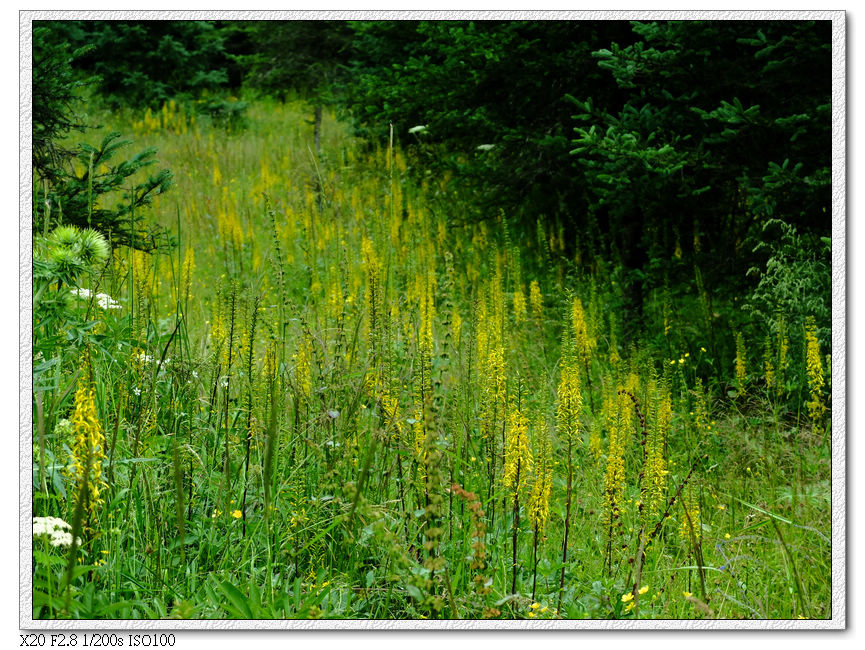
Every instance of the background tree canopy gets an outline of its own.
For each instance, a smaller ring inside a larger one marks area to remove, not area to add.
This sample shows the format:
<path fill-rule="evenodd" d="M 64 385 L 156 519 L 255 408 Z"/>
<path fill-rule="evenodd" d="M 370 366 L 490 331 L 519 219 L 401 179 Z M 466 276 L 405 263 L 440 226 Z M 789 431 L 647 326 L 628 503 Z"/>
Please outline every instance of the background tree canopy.
<path fill-rule="evenodd" d="M 627 23 L 623 22 L 353 23 L 352 61 L 342 100 L 364 136 L 381 138 L 391 122 L 404 140 L 415 126 L 427 127 L 415 136 L 439 154 L 422 162 L 450 168 L 478 195 L 479 218 L 493 217 L 499 209 L 525 234 L 539 218 L 547 227 L 564 229 L 567 252 L 591 268 L 610 260 L 621 274 L 626 329 L 633 331 L 642 319 L 644 295 L 663 286 L 675 298 L 696 288 L 707 296 L 741 297 L 754 283 L 747 270 L 762 267 L 780 244 L 780 229 L 763 227 L 774 217 L 796 229 L 809 256 L 828 265 L 828 253 L 817 242 L 830 231 L 830 22 L 731 21 Z M 828 281 L 811 285 L 828 302 Z"/>
<path fill-rule="evenodd" d="M 562 254 L 576 260 L 576 273 L 609 264 L 622 284 L 625 322 L 641 320 L 646 293 L 663 288 L 675 295 L 695 290 L 739 296 L 754 288 L 768 259 L 784 245 L 784 228 L 766 226 L 776 220 L 791 228 L 809 260 L 828 265 L 828 254 L 819 240 L 830 232 L 830 23 L 809 21 L 701 21 L 630 23 L 622 21 L 412 21 L 388 22 L 78 21 L 47 23 L 49 41 L 89 47 L 73 59 L 80 74 L 100 76 L 102 93 L 114 103 L 155 107 L 168 98 L 263 93 L 285 98 L 291 92 L 311 99 L 319 126 L 322 102 L 335 103 L 370 143 L 384 143 L 390 132 L 409 150 L 411 166 L 420 174 L 453 174 L 476 209 L 467 219 L 506 218 L 514 231 L 534 242 L 536 227 L 561 234 Z M 37 111 L 36 132 L 46 123 Z"/>

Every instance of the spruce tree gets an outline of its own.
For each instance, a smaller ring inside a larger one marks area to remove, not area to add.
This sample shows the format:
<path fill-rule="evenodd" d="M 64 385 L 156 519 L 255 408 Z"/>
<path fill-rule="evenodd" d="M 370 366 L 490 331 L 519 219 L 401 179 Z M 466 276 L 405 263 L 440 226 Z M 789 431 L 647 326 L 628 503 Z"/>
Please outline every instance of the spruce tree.
<path fill-rule="evenodd" d="M 33 217 L 34 232 L 46 234 L 60 223 L 92 228 L 105 234 L 114 245 L 128 245 L 145 251 L 169 245 L 171 241 L 164 229 L 145 222 L 145 207 L 171 186 L 172 173 L 164 169 L 144 180 L 136 179 L 137 171 L 155 164 L 155 149 L 149 148 L 127 159 L 120 159 L 119 150 L 130 143 L 118 133 L 108 133 L 96 147 L 82 142 L 71 148 L 64 142 L 73 131 L 84 131 L 89 127 L 77 111 L 81 88 L 93 82 L 93 78 L 82 79 L 73 72 L 72 61 L 84 54 L 87 48 L 70 49 L 68 43 L 58 42 L 51 28 L 36 25 L 33 31 L 32 97 L 33 101 L 33 148 L 32 155 L 34 188 Z M 120 197 L 106 201 L 106 195 L 116 196 Z"/>

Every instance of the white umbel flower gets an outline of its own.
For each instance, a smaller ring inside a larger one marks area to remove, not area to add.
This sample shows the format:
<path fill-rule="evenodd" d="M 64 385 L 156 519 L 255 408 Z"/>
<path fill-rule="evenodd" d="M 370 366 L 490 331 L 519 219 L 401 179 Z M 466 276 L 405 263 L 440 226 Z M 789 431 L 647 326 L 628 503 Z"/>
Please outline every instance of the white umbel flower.
<path fill-rule="evenodd" d="M 56 547 L 63 546 L 71 546 L 73 539 L 70 524 L 59 518 L 49 516 L 47 517 L 33 517 L 33 537 L 47 536 L 51 545 Z M 78 544 L 81 545 L 81 539 L 78 537 Z"/>
<path fill-rule="evenodd" d="M 115 309 L 121 309 L 121 305 L 107 294 L 99 293 L 94 295 L 89 289 L 82 288 L 71 289 L 71 293 L 83 299 L 89 299 L 94 296 L 99 307 L 104 310 Z"/>

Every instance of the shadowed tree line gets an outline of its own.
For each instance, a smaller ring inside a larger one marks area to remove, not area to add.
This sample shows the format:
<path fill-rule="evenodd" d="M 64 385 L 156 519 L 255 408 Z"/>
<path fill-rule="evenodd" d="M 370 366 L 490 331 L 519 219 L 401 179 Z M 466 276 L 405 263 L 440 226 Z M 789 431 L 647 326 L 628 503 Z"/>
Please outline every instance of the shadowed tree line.
<path fill-rule="evenodd" d="M 56 184 L 64 160 L 53 143 L 76 126 L 73 96 L 85 78 L 110 105 L 158 108 L 163 102 L 268 95 L 283 99 L 299 96 L 310 100 L 317 150 L 323 105 L 333 103 L 371 145 L 384 145 L 392 133 L 407 151 L 415 173 L 438 178 L 450 173 L 473 207 L 471 214 L 449 214 L 450 219 L 504 219 L 527 246 L 546 248 L 552 233 L 558 243 L 545 252 L 574 259 L 574 274 L 602 271 L 621 285 L 626 341 L 642 332 L 648 294 L 664 290 L 672 301 L 681 295 L 702 294 L 711 335 L 714 304 L 753 291 L 768 260 L 778 257 L 786 235 L 794 234 L 800 262 L 828 263 L 828 249 L 820 240 L 830 235 L 831 22 L 789 21 L 417 21 L 384 22 L 296 21 L 239 22 L 225 21 L 64 21 L 47 23 L 34 56 L 34 166 L 39 180 Z M 69 180 L 71 195 L 58 197 L 73 222 L 111 220 L 82 198 L 87 179 Z M 141 200 L 167 188 L 168 177 L 156 175 L 114 218 L 120 224 Z M 125 174 L 153 161 L 147 152 L 109 175 L 105 191 L 120 188 Z M 54 59 L 65 51 L 67 68 L 41 64 Z M 107 154 L 77 151 L 79 162 Z M 816 284 L 828 305 L 828 278 Z M 724 326 L 735 326 L 738 317 L 732 312 Z"/>

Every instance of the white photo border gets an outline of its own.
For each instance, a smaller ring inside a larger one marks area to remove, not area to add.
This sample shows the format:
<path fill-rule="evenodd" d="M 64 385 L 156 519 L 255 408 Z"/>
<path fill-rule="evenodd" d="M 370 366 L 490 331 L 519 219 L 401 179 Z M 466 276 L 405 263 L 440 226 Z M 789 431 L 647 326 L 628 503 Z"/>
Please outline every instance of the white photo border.
<path fill-rule="evenodd" d="M 846 172 L 847 84 L 846 13 L 842 11 L 645 10 L 585 11 L 371 11 L 365 10 L 331 11 L 145 11 L 109 10 L 30 11 L 19 11 L 19 309 L 19 625 L 22 630 L 62 629 L 77 630 L 429 630 L 840 630 L 847 628 L 847 588 L 846 299 L 846 220 L 847 212 Z M 32 338 L 32 105 L 32 21 L 55 19 L 82 20 L 202 20 L 206 19 L 257 20 L 470 20 L 828 20 L 832 22 L 832 410 L 831 484 L 832 556 L 831 619 L 816 620 L 588 620 L 516 621 L 494 620 L 183 620 L 33 620 L 32 615 Z"/>

